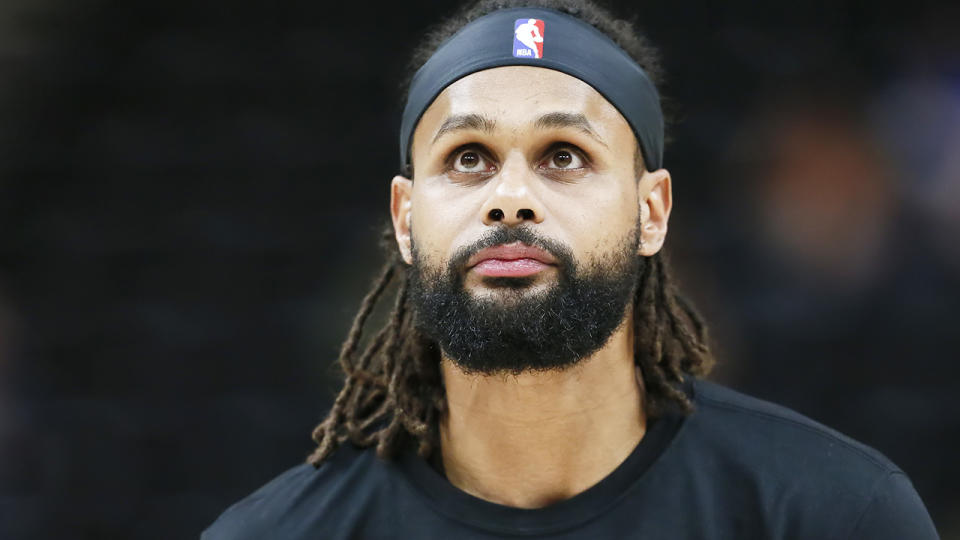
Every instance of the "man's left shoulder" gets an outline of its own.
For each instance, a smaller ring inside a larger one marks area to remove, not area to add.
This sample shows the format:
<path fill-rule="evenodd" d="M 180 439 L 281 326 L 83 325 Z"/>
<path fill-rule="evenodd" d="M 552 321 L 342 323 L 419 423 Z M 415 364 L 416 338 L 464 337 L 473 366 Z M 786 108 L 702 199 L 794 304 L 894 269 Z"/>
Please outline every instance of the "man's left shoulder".
<path fill-rule="evenodd" d="M 758 458 L 773 456 L 783 461 L 793 461 L 791 467 L 806 464 L 822 469 L 836 467 L 838 473 L 862 472 L 870 476 L 877 474 L 900 472 L 898 467 L 879 451 L 829 427 L 786 407 L 744 394 L 719 384 L 697 379 L 694 383 L 694 404 L 716 443 L 733 445 L 739 453 Z"/>
<path fill-rule="evenodd" d="M 924 505 L 904 472 L 879 451 L 786 407 L 746 395 L 715 383 L 699 380 L 692 384 L 696 411 L 685 428 L 697 433 L 697 444 L 702 445 L 718 468 L 733 472 L 737 479 L 753 486 L 766 502 L 776 501 L 802 510 L 806 518 L 821 521 L 826 518 L 845 530 L 839 538 L 936 538 L 937 534 Z"/>

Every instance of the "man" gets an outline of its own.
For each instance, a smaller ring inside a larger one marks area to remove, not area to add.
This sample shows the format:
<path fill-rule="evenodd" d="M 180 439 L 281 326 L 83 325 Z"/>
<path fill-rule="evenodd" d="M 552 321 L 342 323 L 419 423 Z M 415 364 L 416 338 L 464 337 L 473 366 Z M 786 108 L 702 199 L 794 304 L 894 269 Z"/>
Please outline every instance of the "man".
<path fill-rule="evenodd" d="M 313 433 L 319 446 L 304 465 L 291 469 L 227 510 L 204 534 L 204 538 L 645 538 L 649 539 L 758 538 L 937 538 L 930 518 L 906 476 L 879 453 L 791 411 L 698 379 L 713 365 L 701 319 L 675 289 L 662 254 L 672 204 L 670 173 L 662 167 L 663 121 L 656 89 L 657 65 L 653 50 L 627 26 L 592 4 L 580 1 L 537 2 L 556 8 L 504 8 L 509 2 L 481 1 L 442 26 L 414 59 L 419 68 L 410 83 L 400 134 L 402 174 L 391 183 L 392 254 L 371 293 L 364 300 L 339 358 L 347 379 L 328 416 Z M 363 330 L 378 301 L 391 284 L 397 288 L 393 311 L 386 323 L 361 346 Z M 518 52 L 515 32 L 520 24 L 535 24 L 541 36 L 537 55 Z"/>

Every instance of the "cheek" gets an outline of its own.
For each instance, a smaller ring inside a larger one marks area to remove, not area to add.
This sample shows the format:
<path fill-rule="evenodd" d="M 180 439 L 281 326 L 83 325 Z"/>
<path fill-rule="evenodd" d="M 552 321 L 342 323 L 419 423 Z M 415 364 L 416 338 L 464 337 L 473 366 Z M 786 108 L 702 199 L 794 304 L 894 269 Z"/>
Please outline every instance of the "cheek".
<path fill-rule="evenodd" d="M 435 265 L 446 262 L 458 246 L 477 239 L 467 238 L 471 223 L 476 222 L 477 208 L 480 203 L 476 201 L 477 195 L 470 190 L 434 182 L 428 177 L 414 182 L 411 211 L 411 224 L 414 240 L 419 255 L 424 261 Z M 472 231 L 476 235 L 480 232 Z"/>
<path fill-rule="evenodd" d="M 608 177 L 600 182 L 561 186 L 551 194 L 550 211 L 554 220 L 577 252 L 587 254 L 598 251 L 603 252 L 608 251 L 612 245 L 617 245 L 635 229 L 639 209 L 635 186 L 632 182 L 620 181 Z"/>

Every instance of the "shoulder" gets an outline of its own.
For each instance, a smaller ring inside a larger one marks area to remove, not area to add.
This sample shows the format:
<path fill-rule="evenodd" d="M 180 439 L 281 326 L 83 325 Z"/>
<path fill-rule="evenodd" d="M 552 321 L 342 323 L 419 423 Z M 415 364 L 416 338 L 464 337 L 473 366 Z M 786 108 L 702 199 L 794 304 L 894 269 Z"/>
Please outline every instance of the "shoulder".
<path fill-rule="evenodd" d="M 323 463 L 318 467 L 305 463 L 289 469 L 225 510 L 214 523 L 203 532 L 201 540 L 236 540 L 275 537 L 296 538 L 306 531 L 311 524 L 323 521 L 325 515 L 336 513 L 343 502 L 351 499 L 351 494 L 369 490 L 378 473 L 375 452 L 364 451 L 346 443 L 339 448 Z"/>
<path fill-rule="evenodd" d="M 276 522 L 279 512 L 287 505 L 286 501 L 291 500 L 304 491 L 316 474 L 314 467 L 305 463 L 284 472 L 267 483 L 248 496 L 237 502 L 224 511 L 218 518 L 201 536 L 202 540 L 254 538 L 264 537 L 270 530 L 272 523 Z"/>
<path fill-rule="evenodd" d="M 937 538 L 928 513 L 908 478 L 892 461 L 875 449 L 788 408 L 746 395 L 715 383 L 698 380 L 693 383 L 695 411 L 684 428 L 715 468 L 724 470 L 720 477 L 733 477 L 755 492 L 760 501 L 791 509 L 793 518 L 804 524 L 785 524 L 788 528 L 807 527 L 811 522 L 826 526 L 822 533 L 841 538 L 899 538 L 898 534 L 910 529 L 913 538 Z"/>
<path fill-rule="evenodd" d="M 838 467 L 849 471 L 851 466 L 870 475 L 900 472 L 897 466 L 880 452 L 837 431 L 786 407 L 746 395 L 721 385 L 698 379 L 693 385 L 695 406 L 702 417 L 700 427 L 711 435 L 710 440 L 722 446 L 728 444 L 753 457 L 777 455 L 781 458 L 795 458 L 811 465 L 828 466 L 833 462 Z"/>

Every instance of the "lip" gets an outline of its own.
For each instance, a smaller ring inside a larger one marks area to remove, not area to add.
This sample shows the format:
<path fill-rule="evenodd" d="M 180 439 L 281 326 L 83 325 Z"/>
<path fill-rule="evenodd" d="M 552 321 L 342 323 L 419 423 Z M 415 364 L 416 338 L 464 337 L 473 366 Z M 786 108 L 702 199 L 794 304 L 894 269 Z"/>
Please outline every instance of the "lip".
<path fill-rule="evenodd" d="M 483 275 L 505 277 L 520 277 L 534 274 L 556 264 L 556 259 L 544 250 L 518 242 L 483 249 L 472 256 L 467 263 L 467 271 L 474 269 Z"/>

